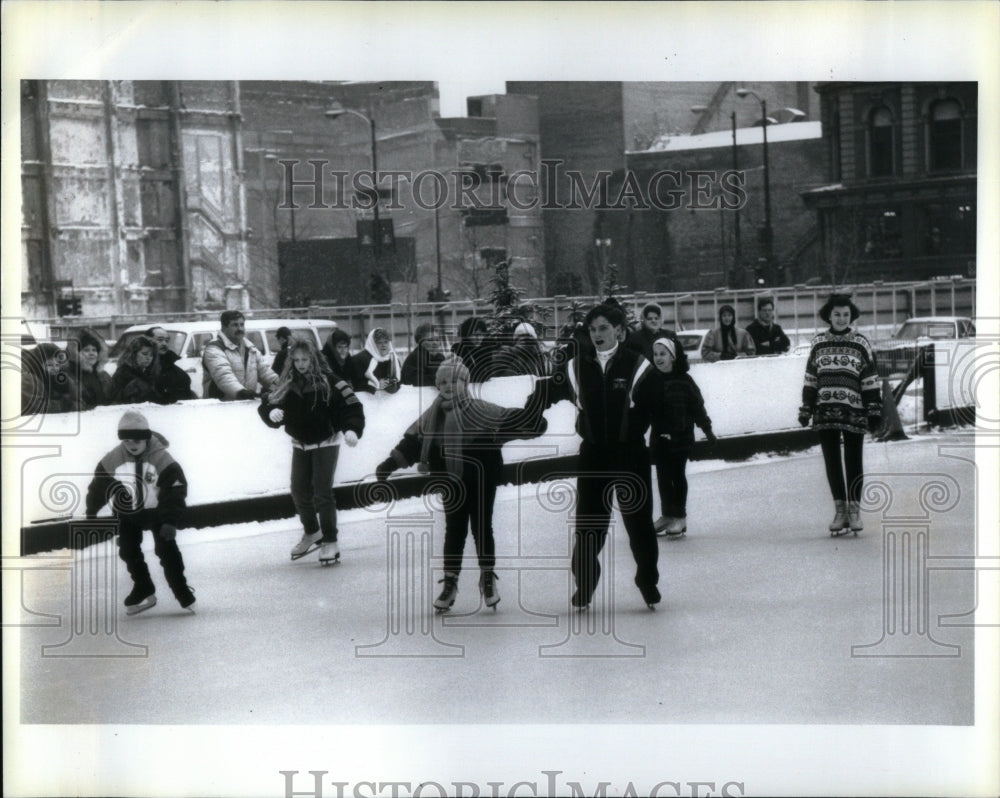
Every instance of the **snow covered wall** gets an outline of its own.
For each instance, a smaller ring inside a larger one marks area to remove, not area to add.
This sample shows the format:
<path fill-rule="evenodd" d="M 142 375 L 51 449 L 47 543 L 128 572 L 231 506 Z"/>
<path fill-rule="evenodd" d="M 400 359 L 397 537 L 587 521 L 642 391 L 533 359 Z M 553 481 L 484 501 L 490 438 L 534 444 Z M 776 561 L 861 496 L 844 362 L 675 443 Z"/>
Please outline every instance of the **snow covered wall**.
<path fill-rule="evenodd" d="M 258 417 L 256 401 L 197 400 L 166 406 L 148 404 L 133 406 L 147 416 L 152 429 L 167 437 L 172 455 L 183 466 L 189 481 L 188 504 L 196 505 L 287 494 L 292 450 L 285 431 L 268 428 Z M 111 406 L 76 414 L 21 418 L 19 428 L 10 430 L 5 466 L 6 478 L 20 482 L 20 527 L 54 518 L 83 514 L 86 489 L 100 456 L 117 444 L 117 423 L 127 406 Z M 703 392 L 716 435 L 723 437 L 796 429 L 805 356 L 782 356 L 693 365 L 691 374 Z M 366 414 L 365 434 L 356 448 L 342 447 L 334 485 L 372 478 L 376 465 L 386 457 L 407 428 L 437 395 L 435 389 L 403 386 L 396 395 L 360 395 Z M 545 412 L 549 427 L 544 437 L 526 441 L 512 441 L 503 448 L 506 463 L 571 455 L 578 451 L 579 440 L 574 431 L 575 407 L 562 401 Z M 507 407 L 522 406 L 533 386 L 532 377 L 505 377 L 471 387 L 482 398 Z"/>

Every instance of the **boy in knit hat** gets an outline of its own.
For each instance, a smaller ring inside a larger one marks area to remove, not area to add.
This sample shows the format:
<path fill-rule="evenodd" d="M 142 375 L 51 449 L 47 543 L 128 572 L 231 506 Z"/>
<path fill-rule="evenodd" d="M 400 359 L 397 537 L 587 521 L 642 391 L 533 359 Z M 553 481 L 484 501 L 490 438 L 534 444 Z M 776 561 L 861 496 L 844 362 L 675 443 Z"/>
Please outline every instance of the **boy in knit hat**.
<path fill-rule="evenodd" d="M 471 397 L 468 392 L 469 372 L 460 359 L 452 355 L 443 361 L 436 374 L 436 385 L 440 393 L 426 412 L 408 428 L 402 439 L 376 470 L 377 479 L 385 481 L 394 470 L 420 463 L 419 470 L 442 474 L 458 483 L 453 490 L 445 490 L 444 588 L 433 604 L 438 613 L 448 611 L 455 602 L 466 538 L 471 527 L 481 572 L 479 587 L 486 606 L 495 608 L 501 599 L 496 587 L 494 534 L 492 521 L 495 496 L 503 465 L 501 449 L 504 442 L 516 438 L 531 438 L 542 434 L 547 426 L 539 404 L 523 408 L 505 408 Z"/>
<path fill-rule="evenodd" d="M 119 555 L 125 563 L 133 582 L 133 589 L 124 601 L 127 614 L 134 615 L 156 605 L 155 588 L 141 550 L 143 530 L 147 528 L 153 532 L 156 553 L 161 563 L 168 584 L 182 608 L 194 614 L 195 598 L 184 576 L 184 563 L 176 541 L 176 532 L 186 505 L 187 484 L 183 470 L 167 451 L 168 443 L 164 436 L 150 430 L 147 420 L 141 413 L 131 410 L 124 413 L 119 422 L 118 437 L 121 443 L 101 458 L 89 487 L 86 499 L 86 516 L 93 520 L 101 508 L 109 504 L 118 524 Z"/>

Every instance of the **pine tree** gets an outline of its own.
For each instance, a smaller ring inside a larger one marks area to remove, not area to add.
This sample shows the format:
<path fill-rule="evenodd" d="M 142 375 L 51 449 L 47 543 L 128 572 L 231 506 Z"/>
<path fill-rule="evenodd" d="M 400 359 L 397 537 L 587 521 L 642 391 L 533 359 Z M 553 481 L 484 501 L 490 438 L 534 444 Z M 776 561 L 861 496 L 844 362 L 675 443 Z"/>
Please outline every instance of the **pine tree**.
<path fill-rule="evenodd" d="M 504 336 L 510 333 L 520 323 L 525 321 L 532 323 L 533 317 L 547 317 L 551 312 L 551 308 L 533 303 L 521 304 L 524 291 L 510 282 L 508 261 L 499 261 L 494 268 L 494 273 L 490 280 L 491 293 L 489 299 L 492 306 L 492 311 L 488 321 L 489 331 L 492 335 Z"/>

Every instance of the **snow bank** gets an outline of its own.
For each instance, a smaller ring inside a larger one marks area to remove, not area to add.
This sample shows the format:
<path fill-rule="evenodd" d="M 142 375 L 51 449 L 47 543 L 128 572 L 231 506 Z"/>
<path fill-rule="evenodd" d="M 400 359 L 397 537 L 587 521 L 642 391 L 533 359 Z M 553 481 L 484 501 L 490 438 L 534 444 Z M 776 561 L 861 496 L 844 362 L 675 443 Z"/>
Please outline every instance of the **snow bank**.
<path fill-rule="evenodd" d="M 170 440 L 170 450 L 189 476 L 189 504 L 204 504 L 287 493 L 292 450 L 286 433 L 264 426 L 256 412 L 257 403 L 199 400 L 164 407 L 147 404 L 132 406 L 145 414 L 152 428 Z M 84 413 L 25 418 L 7 434 L 7 474 L 20 474 L 21 510 L 20 526 L 58 517 L 83 514 L 86 488 L 99 458 L 117 443 L 117 423 L 127 406 L 100 407 Z M 792 355 L 693 365 L 691 374 L 702 390 L 716 433 L 725 437 L 795 428 L 805 358 Z M 396 395 L 359 395 L 366 414 L 366 431 L 357 448 L 342 447 L 335 480 L 339 484 L 372 478 L 376 465 L 387 456 L 407 428 L 437 395 L 434 389 L 403 386 Z M 580 442 L 574 431 L 575 407 L 562 401 L 545 412 L 549 427 L 545 436 L 530 441 L 513 441 L 503 446 L 506 463 L 576 454 Z M 505 377 L 472 388 L 483 398 L 507 407 L 522 406 L 533 385 L 531 377 Z"/>

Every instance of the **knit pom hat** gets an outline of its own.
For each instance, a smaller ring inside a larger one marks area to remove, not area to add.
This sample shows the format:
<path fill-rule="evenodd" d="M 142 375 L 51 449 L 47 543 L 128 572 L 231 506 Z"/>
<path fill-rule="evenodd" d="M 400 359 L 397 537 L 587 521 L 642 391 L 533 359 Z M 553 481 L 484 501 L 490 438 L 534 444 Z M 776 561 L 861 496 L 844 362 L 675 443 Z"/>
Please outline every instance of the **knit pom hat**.
<path fill-rule="evenodd" d="M 676 345 L 671 339 L 664 337 L 659 337 L 652 342 L 654 346 L 658 344 L 664 346 L 669 351 L 671 358 L 676 359 Z"/>
<path fill-rule="evenodd" d="M 449 355 L 440 364 L 435 374 L 435 385 L 447 384 L 460 380 L 468 382 L 470 378 L 470 374 L 468 369 L 459 356 Z"/>
<path fill-rule="evenodd" d="M 139 412 L 130 410 L 125 412 L 120 420 L 118 427 L 118 436 L 120 440 L 150 440 L 151 433 L 147 419 Z"/>
<path fill-rule="evenodd" d="M 537 333 L 533 326 L 527 322 L 521 322 L 514 328 L 512 336 L 515 339 L 521 336 L 527 336 L 537 340 Z"/>

